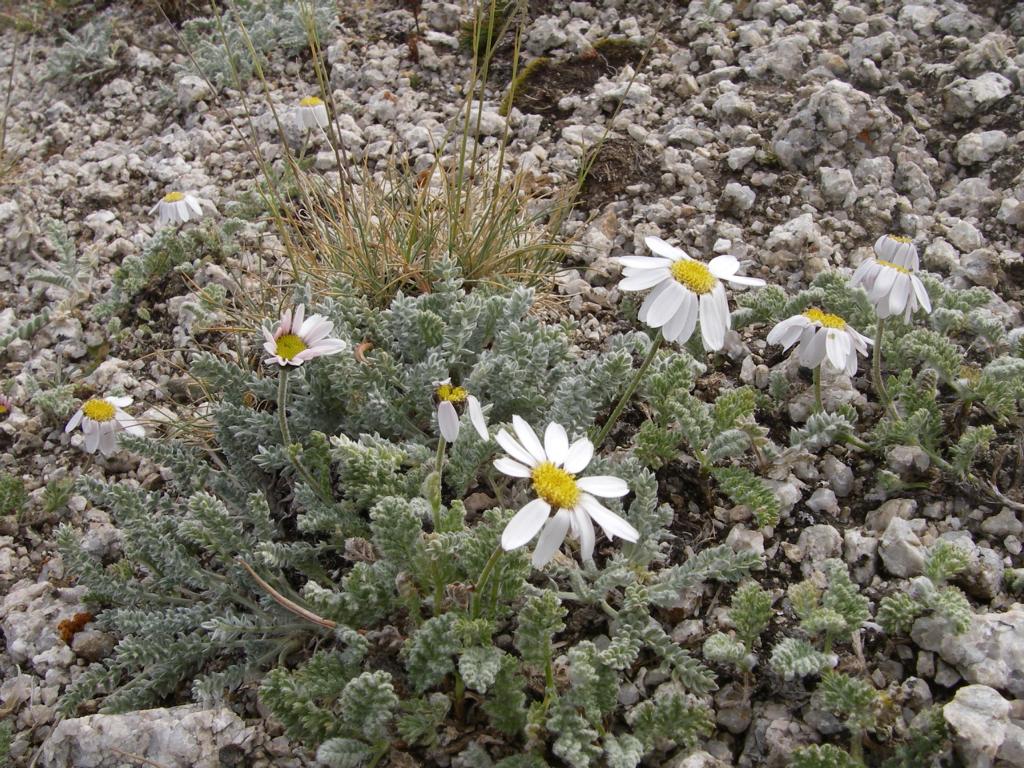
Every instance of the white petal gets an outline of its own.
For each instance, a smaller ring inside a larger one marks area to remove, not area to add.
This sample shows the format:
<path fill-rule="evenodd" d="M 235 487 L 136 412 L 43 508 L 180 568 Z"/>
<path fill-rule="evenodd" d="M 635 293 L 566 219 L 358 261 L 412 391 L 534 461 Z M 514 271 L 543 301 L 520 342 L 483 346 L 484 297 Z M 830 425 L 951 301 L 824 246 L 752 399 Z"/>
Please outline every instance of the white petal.
<path fill-rule="evenodd" d="M 675 261 L 682 259 L 692 260 L 684 251 L 655 236 L 649 236 L 645 238 L 645 243 L 652 252 L 658 255 L 669 259 Z"/>
<path fill-rule="evenodd" d="M 851 287 L 855 287 L 861 283 L 867 276 L 871 270 L 871 267 L 877 263 L 874 259 L 870 258 L 862 262 L 855 270 L 850 280 Z"/>
<path fill-rule="evenodd" d="M 530 467 L 536 466 L 539 462 L 533 458 L 531 454 L 524 448 L 504 429 L 500 429 L 495 438 L 499 445 L 513 458 Z"/>
<path fill-rule="evenodd" d="M 705 294 L 700 297 L 699 310 L 702 340 L 706 351 L 719 351 L 724 345 L 725 333 L 727 329 L 728 316 L 721 316 L 720 304 L 713 291 L 711 294 Z"/>
<path fill-rule="evenodd" d="M 501 545 L 506 552 L 522 546 L 534 538 L 548 518 L 551 508 L 549 504 L 540 498 L 533 500 L 520 509 L 503 530 L 501 538 Z"/>
<path fill-rule="evenodd" d="M 724 279 L 733 284 L 754 287 L 762 287 L 766 285 L 766 281 L 760 278 L 738 275 L 733 275 Z"/>
<path fill-rule="evenodd" d="M 626 541 L 635 542 L 639 539 L 639 532 L 624 519 L 605 507 L 593 497 L 582 493 L 578 504 L 584 508 L 590 516 L 604 531 L 609 538 L 617 537 Z"/>
<path fill-rule="evenodd" d="M 618 289 L 625 291 L 639 291 L 648 289 L 665 280 L 669 279 L 670 274 L 668 269 L 651 269 L 643 272 L 637 275 L 628 276 L 618 283 Z"/>
<path fill-rule="evenodd" d="M 638 255 L 617 257 L 615 260 L 624 267 L 642 270 L 646 270 L 664 268 L 670 267 L 673 262 L 669 259 L 660 257 L 639 256 Z"/>
<path fill-rule="evenodd" d="M 684 297 L 682 304 L 676 314 L 663 330 L 666 338 L 679 344 L 684 344 L 690 339 L 696 326 L 698 318 L 698 296 L 688 291 Z"/>
<path fill-rule="evenodd" d="M 570 446 L 563 465 L 563 469 L 570 474 L 576 474 L 586 468 L 593 456 L 594 450 L 594 446 L 590 440 L 584 437 L 577 440 Z"/>
<path fill-rule="evenodd" d="M 549 562 L 564 541 L 570 525 L 570 513 L 566 510 L 560 510 L 545 524 L 532 556 L 532 563 L 534 567 L 540 568 Z"/>
<path fill-rule="evenodd" d="M 720 279 L 727 279 L 734 275 L 739 270 L 739 262 L 737 258 L 729 254 L 723 254 L 713 258 L 707 265 L 708 268 L 713 275 Z"/>
<path fill-rule="evenodd" d="M 596 537 L 593 523 L 588 513 L 582 507 L 577 507 L 572 512 L 574 516 L 580 542 L 580 546 L 581 556 L 584 561 L 589 561 L 593 559 Z"/>
<path fill-rule="evenodd" d="M 608 498 L 617 498 L 629 494 L 629 488 L 625 480 L 612 476 L 590 476 L 577 479 L 576 483 L 579 489 L 593 495 Z"/>
<path fill-rule="evenodd" d="M 640 322 L 647 323 L 647 319 L 651 307 L 665 291 L 669 289 L 676 281 L 667 279 L 657 285 L 647 296 L 644 300 L 638 313 L 638 318 Z"/>
<path fill-rule="evenodd" d="M 86 452 L 93 453 L 97 450 L 100 439 L 100 431 L 99 426 L 93 422 L 90 428 L 82 428 L 85 436 L 85 448 Z"/>
<path fill-rule="evenodd" d="M 802 315 L 796 315 L 779 322 L 767 335 L 767 343 L 781 345 L 785 350 L 789 347 L 799 338 L 803 331 L 810 323 L 808 319 Z"/>
<path fill-rule="evenodd" d="M 74 430 L 81 423 L 84 416 L 84 413 L 80 408 L 70 419 L 65 428 L 65 432 L 68 433 Z"/>
<path fill-rule="evenodd" d="M 888 295 L 896 279 L 901 273 L 891 267 L 881 269 L 873 287 L 872 293 L 874 297 L 883 297 Z"/>
<path fill-rule="evenodd" d="M 99 451 L 105 456 L 109 456 L 117 452 L 118 445 L 115 432 L 111 429 L 106 429 L 100 432 Z"/>
<path fill-rule="evenodd" d="M 932 307 L 928 293 L 922 281 L 914 275 L 911 275 L 911 283 L 915 294 L 921 306 L 926 313 L 931 313 Z"/>
<path fill-rule="evenodd" d="M 826 352 L 826 333 L 824 329 L 818 329 L 808 343 L 802 344 L 799 353 L 799 362 L 806 367 L 814 368 L 821 364 L 824 359 Z"/>
<path fill-rule="evenodd" d="M 275 338 L 292 333 L 292 309 L 285 309 L 282 313 L 278 330 L 275 333 Z"/>
<path fill-rule="evenodd" d="M 910 275 L 900 273 L 895 282 L 889 296 L 889 309 L 891 314 L 900 314 L 906 309 L 907 303 L 912 294 Z"/>
<path fill-rule="evenodd" d="M 348 349 L 348 345 L 345 341 L 338 339 L 322 339 L 309 347 L 308 349 L 303 351 L 300 355 L 311 353 L 308 358 L 337 354 L 343 352 Z"/>
<path fill-rule="evenodd" d="M 513 427 L 521 444 L 534 458 L 538 463 L 549 460 L 539 439 L 531 426 L 523 419 L 517 415 L 513 415 Z"/>
<path fill-rule="evenodd" d="M 826 353 L 829 361 L 836 370 L 844 370 L 847 365 L 848 359 L 851 353 L 849 336 L 839 329 L 828 329 L 826 333 Z"/>
<path fill-rule="evenodd" d="M 458 437 L 460 424 L 458 415 L 453 404 L 448 401 L 443 401 L 438 404 L 437 417 L 438 424 L 442 437 L 449 443 L 454 443 Z"/>
<path fill-rule="evenodd" d="M 564 462 L 567 455 L 569 446 L 567 433 L 564 428 L 559 424 L 553 422 L 548 425 L 545 431 L 544 440 L 544 449 L 548 459 L 557 466 L 561 466 Z"/>
<path fill-rule="evenodd" d="M 531 477 L 532 472 L 530 468 L 508 457 L 500 457 L 494 460 L 493 465 L 497 470 L 512 477 L 527 478 Z"/>
<path fill-rule="evenodd" d="M 669 285 L 657 298 L 651 305 L 645 322 L 652 328 L 659 328 L 669 321 L 680 307 L 687 289 L 673 280 Z"/>
<path fill-rule="evenodd" d="M 487 423 L 479 400 L 474 396 L 470 395 L 467 399 L 468 405 L 468 410 L 471 423 L 481 440 L 486 441 L 490 439 L 487 427 Z"/>

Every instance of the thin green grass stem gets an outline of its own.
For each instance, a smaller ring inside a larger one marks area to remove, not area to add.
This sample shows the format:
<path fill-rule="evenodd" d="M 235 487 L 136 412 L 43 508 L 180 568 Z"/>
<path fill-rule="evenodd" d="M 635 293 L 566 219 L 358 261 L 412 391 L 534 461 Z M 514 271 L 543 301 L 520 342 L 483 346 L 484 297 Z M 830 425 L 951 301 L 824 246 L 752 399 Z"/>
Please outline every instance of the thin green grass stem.
<path fill-rule="evenodd" d="M 594 440 L 595 449 L 600 448 L 614 426 L 628 402 L 632 397 L 645 373 L 653 361 L 663 341 L 663 335 L 659 329 L 643 362 L 624 392 L 605 424 Z"/>

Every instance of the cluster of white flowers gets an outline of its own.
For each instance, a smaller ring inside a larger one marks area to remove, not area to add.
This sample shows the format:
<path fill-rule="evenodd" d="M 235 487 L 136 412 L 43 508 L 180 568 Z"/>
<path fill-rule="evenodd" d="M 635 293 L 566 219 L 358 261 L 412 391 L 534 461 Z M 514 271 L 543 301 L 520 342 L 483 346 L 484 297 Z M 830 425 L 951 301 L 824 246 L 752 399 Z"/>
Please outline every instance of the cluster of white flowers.
<path fill-rule="evenodd" d="M 699 321 L 703 346 L 708 351 L 720 350 L 732 323 L 723 281 L 742 286 L 760 287 L 765 281 L 737 274 L 740 264 L 733 255 L 719 255 L 706 264 L 693 259 L 685 252 L 656 237 L 647 237 L 644 241 L 654 256 L 626 256 L 616 259 L 623 267 L 623 278 L 617 286 L 624 291 L 641 291 L 652 289 L 641 305 L 638 315 L 640 321 L 661 331 L 665 339 L 682 344 L 690 339 Z M 873 245 L 877 257 L 866 260 L 854 273 L 851 284 L 863 286 L 880 319 L 902 314 L 907 322 L 919 308 L 931 312 L 931 304 L 925 287 L 915 273 L 919 267 L 918 250 L 908 238 L 884 235 Z M 858 354 L 866 355 L 872 341 L 854 329 L 841 317 L 818 308 L 812 308 L 779 323 L 768 335 L 767 341 L 787 349 L 796 343 L 800 364 L 813 368 L 827 363 L 836 370 L 852 376 L 858 367 Z"/>

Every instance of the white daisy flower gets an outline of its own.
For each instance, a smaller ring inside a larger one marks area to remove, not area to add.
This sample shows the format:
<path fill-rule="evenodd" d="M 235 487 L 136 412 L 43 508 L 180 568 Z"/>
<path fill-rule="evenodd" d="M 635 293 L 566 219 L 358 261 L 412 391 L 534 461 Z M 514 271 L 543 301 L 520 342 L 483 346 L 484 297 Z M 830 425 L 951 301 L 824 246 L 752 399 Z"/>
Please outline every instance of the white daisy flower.
<path fill-rule="evenodd" d="M 118 450 L 117 434 L 122 430 L 134 436 L 145 436 L 145 430 L 135 419 L 121 409 L 132 403 L 132 397 L 112 397 L 92 398 L 84 402 L 80 409 L 72 416 L 65 428 L 65 433 L 70 433 L 80 425 L 85 438 L 84 450 L 90 454 L 98 450 L 105 456 L 109 456 Z"/>
<path fill-rule="evenodd" d="M 198 219 L 204 214 L 198 199 L 193 195 L 176 191 L 168 192 L 150 211 L 150 215 L 157 214 L 160 225 L 183 223 L 193 219 Z"/>
<path fill-rule="evenodd" d="M 329 119 L 327 109 L 323 100 L 315 96 L 308 96 L 300 100 L 299 104 L 294 113 L 296 121 L 301 127 L 307 130 L 315 128 L 326 128 Z"/>
<path fill-rule="evenodd" d="M 529 478 L 537 497 L 521 508 L 505 527 L 501 539 L 502 549 L 509 551 L 525 545 L 541 532 L 532 559 L 534 567 L 541 567 L 552 558 L 568 534 L 579 539 L 583 559 L 592 559 L 595 543 L 595 521 L 609 538 L 617 537 L 634 543 L 639 537 L 638 531 L 621 517 L 602 505 L 595 497 L 616 498 L 629 494 L 626 482 L 613 476 L 577 477 L 593 458 L 594 447 L 590 440 L 582 438 L 570 445 L 565 428 L 553 422 L 546 427 L 543 445 L 533 430 L 520 416 L 513 416 L 513 426 L 518 441 L 503 429 L 496 434 L 496 441 L 510 455 L 494 460 L 495 469 L 513 477 Z"/>
<path fill-rule="evenodd" d="M 872 341 L 852 328 L 840 317 L 812 307 L 803 313 L 779 322 L 766 337 L 769 344 L 780 344 L 785 350 L 798 341 L 799 362 L 806 367 L 815 368 L 827 360 L 833 368 L 851 377 L 856 371 L 858 366 L 857 353 L 866 355 L 868 346 Z"/>
<path fill-rule="evenodd" d="M 874 244 L 876 258 L 869 258 L 859 265 L 852 278 L 851 286 L 863 285 L 880 319 L 903 314 L 905 322 L 909 322 L 912 315 L 921 307 L 927 313 L 931 312 L 930 298 L 922 282 L 914 273 L 919 267 L 918 251 L 910 239 L 900 236 L 882 235 Z"/>
<path fill-rule="evenodd" d="M 731 326 L 731 318 L 723 281 L 746 286 L 762 286 L 766 283 L 760 279 L 737 275 L 740 263 L 733 255 L 719 255 L 706 264 L 691 258 L 688 254 L 657 237 L 647 237 L 644 242 L 656 256 L 626 256 L 616 259 L 623 267 L 623 279 L 618 286 L 621 291 L 639 291 L 654 288 L 644 301 L 639 312 L 639 319 L 652 328 L 661 328 L 665 339 L 683 344 L 690 338 L 699 318 L 704 349 L 711 351 L 723 348 L 726 333 Z"/>
<path fill-rule="evenodd" d="M 450 379 L 434 382 L 435 390 L 435 396 L 438 402 L 437 419 L 440 432 L 446 442 L 453 443 L 457 440 L 460 429 L 460 422 L 457 407 L 464 403 L 467 407 L 472 425 L 482 441 L 489 441 L 489 436 L 486 420 L 479 400 L 474 396 L 469 394 L 465 388 L 460 386 L 453 386 Z"/>
<path fill-rule="evenodd" d="M 304 319 L 305 306 L 299 303 L 293 310 L 284 310 L 278 325 L 272 334 L 264 325 L 262 329 L 265 339 L 264 348 L 270 356 L 265 362 L 284 366 L 289 365 L 298 366 L 307 361 L 320 356 L 336 354 L 345 351 L 348 345 L 342 340 L 328 337 L 333 329 L 333 323 L 317 313 Z"/>

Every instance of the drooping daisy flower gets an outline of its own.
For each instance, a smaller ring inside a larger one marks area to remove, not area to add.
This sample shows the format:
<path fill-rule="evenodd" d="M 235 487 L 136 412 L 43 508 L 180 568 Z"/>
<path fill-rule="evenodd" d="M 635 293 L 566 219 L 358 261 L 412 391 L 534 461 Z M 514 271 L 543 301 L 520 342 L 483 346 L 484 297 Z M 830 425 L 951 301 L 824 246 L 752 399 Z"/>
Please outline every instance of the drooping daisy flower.
<path fill-rule="evenodd" d="M 325 128 L 328 124 L 328 114 L 326 106 L 321 98 L 314 96 L 308 96 L 300 100 L 299 105 L 295 111 L 295 119 L 301 127 L 307 130 L 315 128 Z"/>
<path fill-rule="evenodd" d="M 437 418 L 440 431 L 445 441 L 452 444 L 457 440 L 460 429 L 460 423 L 458 409 L 462 404 L 466 404 L 472 424 L 477 433 L 483 441 L 489 441 L 486 419 L 479 401 L 475 396 L 469 394 L 465 388 L 460 386 L 452 386 L 450 378 L 435 382 L 435 396 L 438 402 Z"/>
<path fill-rule="evenodd" d="M 760 287 L 766 283 L 761 279 L 736 275 L 740 263 L 733 255 L 719 255 L 706 264 L 691 258 L 688 254 L 657 237 L 647 237 L 644 242 L 656 256 L 623 256 L 616 260 L 623 265 L 623 279 L 618 286 L 622 291 L 640 291 L 653 288 L 641 306 L 638 318 L 652 328 L 661 328 L 665 339 L 683 344 L 690 338 L 699 318 L 704 349 L 713 351 L 723 348 L 726 333 L 731 326 L 731 318 L 723 280 L 740 285 Z"/>
<path fill-rule="evenodd" d="M 13 403 L 9 398 L 2 394 L 0 394 L 0 421 L 4 420 L 13 412 Z"/>
<path fill-rule="evenodd" d="M 264 349 L 271 356 L 265 361 L 283 366 L 289 365 L 298 366 L 307 361 L 320 356 L 340 353 L 347 349 L 347 344 L 343 340 L 328 337 L 333 329 L 333 323 L 318 313 L 304 319 L 305 307 L 299 303 L 293 310 L 283 310 L 279 323 L 272 334 L 264 325 L 262 329 L 265 339 Z"/>
<path fill-rule="evenodd" d="M 826 313 L 817 308 L 811 308 L 801 314 L 793 316 L 777 324 L 766 337 L 769 344 L 780 344 L 785 350 L 798 341 L 799 362 L 806 367 L 815 368 L 827 360 L 833 368 L 851 376 L 857 371 L 857 353 L 866 355 L 868 346 L 872 341 L 852 328 L 838 315 Z"/>
<path fill-rule="evenodd" d="M 595 542 L 595 521 L 609 538 L 617 537 L 634 543 L 639 537 L 638 531 L 625 520 L 601 504 L 595 497 L 616 498 L 630 493 L 626 482 L 613 476 L 576 477 L 592 460 L 594 445 L 585 437 L 570 445 L 565 429 L 557 423 L 550 423 L 545 431 L 543 445 L 534 431 L 522 418 L 513 415 L 513 426 L 518 441 L 502 428 L 496 436 L 497 443 L 510 455 L 494 460 L 494 467 L 511 477 L 530 478 L 537 497 L 521 508 L 505 527 L 501 539 L 502 548 L 507 551 L 523 546 L 541 532 L 532 559 L 534 567 L 541 567 L 551 559 L 569 533 L 580 540 L 581 554 L 586 561 L 592 558 Z"/>
<path fill-rule="evenodd" d="M 92 398 L 84 402 L 81 407 L 71 418 L 65 428 L 65 433 L 70 433 L 80 425 L 85 438 L 84 450 L 89 453 L 94 453 L 97 449 L 105 456 L 111 456 L 118 448 L 117 435 L 122 429 L 130 435 L 145 436 L 144 428 L 132 417 L 121 409 L 131 404 L 133 398 L 127 397 L 112 397 Z"/>
<path fill-rule="evenodd" d="M 193 195 L 176 191 L 168 192 L 151 210 L 150 214 L 157 214 L 160 225 L 174 224 L 200 218 L 203 214 L 203 210 L 197 198 Z"/>
<path fill-rule="evenodd" d="M 918 270 L 919 260 L 917 249 L 909 238 L 887 235 L 883 235 L 874 243 L 876 257 L 865 260 L 855 271 L 850 284 L 863 286 L 880 319 L 902 314 L 906 323 L 920 307 L 927 313 L 931 312 L 930 298 L 922 282 L 914 273 Z"/>

